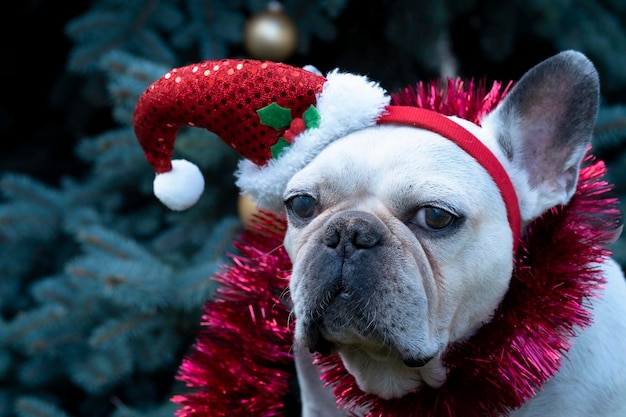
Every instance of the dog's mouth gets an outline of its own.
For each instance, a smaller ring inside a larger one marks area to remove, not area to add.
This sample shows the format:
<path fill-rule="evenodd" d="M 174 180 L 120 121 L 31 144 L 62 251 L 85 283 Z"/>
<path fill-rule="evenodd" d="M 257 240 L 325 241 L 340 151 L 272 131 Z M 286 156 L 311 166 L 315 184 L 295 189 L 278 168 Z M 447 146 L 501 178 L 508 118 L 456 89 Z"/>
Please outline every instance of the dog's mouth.
<path fill-rule="evenodd" d="M 319 333 L 310 341 L 309 351 L 312 353 L 318 353 L 325 356 L 329 355 L 337 351 L 337 346 L 332 342 L 327 339 Z"/>
<path fill-rule="evenodd" d="M 334 342 L 329 340 L 319 332 L 309 346 L 310 353 L 317 353 L 321 355 L 326 356 L 338 353 L 342 349 L 354 349 L 367 350 L 368 355 L 372 360 L 383 361 L 391 359 L 400 359 L 404 365 L 410 368 L 420 368 L 426 366 L 436 355 L 420 357 L 403 357 L 391 346 L 381 346 L 374 349 L 364 349 L 364 344 L 349 344 L 338 342 Z"/>
<path fill-rule="evenodd" d="M 349 350 L 358 350 L 365 354 L 373 360 L 382 362 L 391 360 L 400 361 L 409 368 L 422 368 L 437 355 L 402 355 L 399 348 L 394 345 L 385 335 L 380 335 L 374 330 L 358 331 L 355 327 L 338 325 L 336 321 L 325 320 L 324 315 L 320 314 L 306 326 L 306 336 L 304 342 L 310 352 L 326 356 Z"/>

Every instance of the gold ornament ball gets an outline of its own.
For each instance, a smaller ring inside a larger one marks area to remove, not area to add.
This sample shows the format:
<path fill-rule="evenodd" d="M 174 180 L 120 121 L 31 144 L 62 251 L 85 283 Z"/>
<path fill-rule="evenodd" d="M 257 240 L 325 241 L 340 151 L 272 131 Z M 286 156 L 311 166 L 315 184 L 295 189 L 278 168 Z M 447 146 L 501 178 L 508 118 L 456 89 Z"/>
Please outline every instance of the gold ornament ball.
<path fill-rule="evenodd" d="M 249 228 L 253 221 L 254 216 L 259 213 L 259 209 L 254 201 L 250 195 L 240 194 L 238 200 L 238 213 L 239 217 L 243 224 L 245 228 Z"/>
<path fill-rule="evenodd" d="M 258 231 L 260 227 L 266 232 L 284 234 L 285 230 L 285 219 L 279 216 L 268 216 L 268 212 L 260 210 L 250 195 L 240 194 L 238 198 L 238 215 L 245 229 Z"/>
<path fill-rule="evenodd" d="M 297 30 L 290 18 L 281 11 L 277 10 L 269 10 L 257 14 L 251 17 L 246 23 L 244 33 L 244 46 L 253 58 L 275 61 L 282 61 L 289 57 L 295 50 L 297 46 Z"/>

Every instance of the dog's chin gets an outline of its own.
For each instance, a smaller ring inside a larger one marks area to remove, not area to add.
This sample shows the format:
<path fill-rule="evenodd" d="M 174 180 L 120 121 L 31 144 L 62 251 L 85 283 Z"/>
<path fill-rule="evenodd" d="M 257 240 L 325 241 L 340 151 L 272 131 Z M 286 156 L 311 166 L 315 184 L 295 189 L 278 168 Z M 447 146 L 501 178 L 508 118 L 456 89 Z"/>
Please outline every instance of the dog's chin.
<path fill-rule="evenodd" d="M 314 332 L 303 332 L 304 327 L 311 330 L 311 326 L 296 326 L 296 339 L 298 344 L 322 355 L 338 355 L 341 359 L 345 368 L 354 378 L 358 386 L 363 392 L 375 395 L 384 399 L 399 398 L 424 386 L 438 388 L 444 383 L 447 377 L 447 373 L 441 361 L 441 355 L 433 349 L 431 354 L 425 354 L 422 348 L 413 350 L 416 354 L 409 357 L 404 357 L 398 352 L 409 350 L 400 348 L 387 340 L 386 344 L 376 337 L 364 337 L 353 329 L 349 330 L 332 326 L 321 325 L 323 330 Z"/>
<path fill-rule="evenodd" d="M 369 350 L 354 346 L 343 346 L 338 352 L 346 369 L 355 379 L 358 386 L 363 392 L 375 395 L 384 399 L 398 398 L 416 390 L 425 385 L 435 388 L 440 387 L 446 380 L 446 371 L 438 357 L 434 357 L 422 366 L 409 366 L 395 354 L 381 350 Z"/>

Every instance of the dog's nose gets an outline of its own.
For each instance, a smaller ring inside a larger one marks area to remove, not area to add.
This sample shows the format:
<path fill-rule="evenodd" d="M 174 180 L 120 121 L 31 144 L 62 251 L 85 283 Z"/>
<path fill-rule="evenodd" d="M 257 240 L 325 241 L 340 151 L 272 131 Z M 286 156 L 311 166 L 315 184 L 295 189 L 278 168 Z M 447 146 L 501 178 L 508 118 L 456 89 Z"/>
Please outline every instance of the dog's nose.
<path fill-rule="evenodd" d="M 341 251 L 343 255 L 348 255 L 356 249 L 370 249 L 380 244 L 385 231 L 385 227 L 381 221 L 376 217 L 369 213 L 357 211 L 348 211 L 336 215 L 330 222 L 325 231 L 323 240 L 325 245 L 336 250 Z"/>

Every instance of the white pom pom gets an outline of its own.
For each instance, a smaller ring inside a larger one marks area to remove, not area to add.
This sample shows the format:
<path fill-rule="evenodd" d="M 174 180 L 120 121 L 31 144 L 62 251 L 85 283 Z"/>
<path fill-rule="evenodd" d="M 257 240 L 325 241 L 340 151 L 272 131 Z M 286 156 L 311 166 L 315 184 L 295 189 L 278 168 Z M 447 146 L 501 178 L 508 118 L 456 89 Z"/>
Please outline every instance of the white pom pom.
<path fill-rule="evenodd" d="M 200 197 L 204 188 L 204 179 L 201 172 L 197 166 L 186 160 L 178 159 L 180 160 L 172 160 L 172 170 L 166 173 L 158 174 L 154 180 L 153 187 L 155 196 L 165 205 L 169 208 L 176 211 L 182 211 L 194 205 Z"/>

